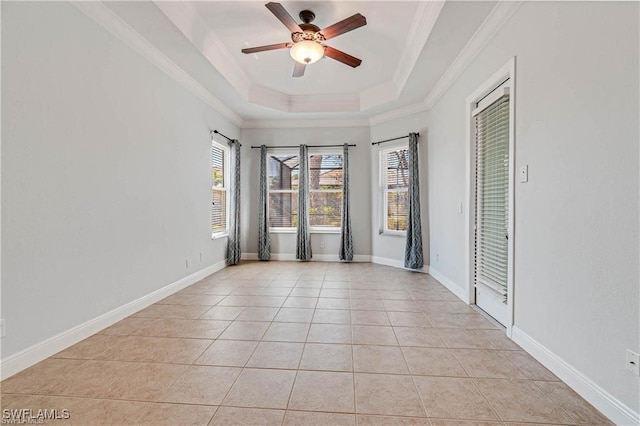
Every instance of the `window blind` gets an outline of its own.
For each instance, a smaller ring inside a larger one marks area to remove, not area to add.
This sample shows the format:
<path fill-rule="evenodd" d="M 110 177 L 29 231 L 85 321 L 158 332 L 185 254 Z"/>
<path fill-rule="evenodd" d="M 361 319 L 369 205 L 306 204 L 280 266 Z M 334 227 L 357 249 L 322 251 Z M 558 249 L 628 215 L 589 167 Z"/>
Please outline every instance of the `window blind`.
<path fill-rule="evenodd" d="M 406 220 L 408 203 L 408 148 L 403 147 L 401 148 L 391 149 L 382 151 L 381 162 L 383 192 L 384 212 L 384 231 L 406 231 L 407 224 Z"/>
<path fill-rule="evenodd" d="M 272 228 L 293 228 L 297 226 L 298 218 L 299 157 L 298 155 L 269 155 L 267 159 L 267 170 L 269 210 L 269 226 Z"/>
<path fill-rule="evenodd" d="M 475 112 L 476 140 L 476 195 L 475 250 L 475 286 L 484 288 L 500 296 L 505 304 L 507 299 L 508 265 L 508 191 L 509 179 L 508 175 L 509 165 L 509 99 L 508 91 L 504 91 L 502 96 L 485 108 Z"/>
<path fill-rule="evenodd" d="M 225 150 L 215 144 L 212 144 L 211 150 L 212 190 L 212 209 L 211 226 L 212 232 L 224 232 L 227 227 L 227 191 L 225 179 Z"/>

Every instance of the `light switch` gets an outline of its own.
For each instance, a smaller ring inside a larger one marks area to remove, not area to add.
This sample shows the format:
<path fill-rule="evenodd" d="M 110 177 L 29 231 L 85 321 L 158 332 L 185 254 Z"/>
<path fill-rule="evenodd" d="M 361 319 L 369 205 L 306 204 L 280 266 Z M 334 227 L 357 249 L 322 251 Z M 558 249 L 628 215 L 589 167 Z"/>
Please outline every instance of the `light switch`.
<path fill-rule="evenodd" d="M 519 168 L 519 172 L 520 180 L 521 183 L 525 183 L 528 182 L 528 165 L 524 165 Z"/>
<path fill-rule="evenodd" d="M 458 213 L 461 213 L 459 214 L 463 213 L 463 204 L 461 201 L 458 205 Z"/>

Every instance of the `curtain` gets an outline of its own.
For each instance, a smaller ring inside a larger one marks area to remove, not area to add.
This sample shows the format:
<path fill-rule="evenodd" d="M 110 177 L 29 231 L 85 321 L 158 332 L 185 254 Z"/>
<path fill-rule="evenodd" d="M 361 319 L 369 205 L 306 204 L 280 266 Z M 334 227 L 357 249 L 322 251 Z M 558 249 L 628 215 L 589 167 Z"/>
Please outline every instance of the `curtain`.
<path fill-rule="evenodd" d="M 339 253 L 339 260 L 351 262 L 353 259 L 353 246 L 351 222 L 350 205 L 349 169 L 348 144 L 345 142 L 343 150 L 343 181 L 342 204 L 341 237 Z"/>
<path fill-rule="evenodd" d="M 309 182 L 308 159 L 308 146 L 304 145 L 300 145 L 299 160 L 299 180 L 298 203 L 297 238 L 296 259 L 301 260 L 310 260 L 312 257 L 308 208 Z"/>
<path fill-rule="evenodd" d="M 240 244 L 240 150 L 241 144 L 236 140 L 229 141 L 230 151 L 230 162 L 233 162 L 231 177 L 230 194 L 230 207 L 229 232 L 227 250 L 227 264 L 232 265 L 239 263 L 241 255 Z"/>
<path fill-rule="evenodd" d="M 260 173 L 258 217 L 259 221 L 258 240 L 258 256 L 259 260 L 270 260 L 270 239 L 268 219 L 268 204 L 267 171 L 267 149 L 265 145 L 261 145 L 260 150 Z"/>
<path fill-rule="evenodd" d="M 409 137 L 408 158 L 408 176 L 409 180 L 408 191 L 408 200 L 407 225 L 404 267 L 411 269 L 418 269 L 422 268 L 424 263 L 423 258 L 422 236 L 420 211 L 419 174 L 419 162 L 417 141 L 418 137 L 416 133 L 410 133 Z"/>

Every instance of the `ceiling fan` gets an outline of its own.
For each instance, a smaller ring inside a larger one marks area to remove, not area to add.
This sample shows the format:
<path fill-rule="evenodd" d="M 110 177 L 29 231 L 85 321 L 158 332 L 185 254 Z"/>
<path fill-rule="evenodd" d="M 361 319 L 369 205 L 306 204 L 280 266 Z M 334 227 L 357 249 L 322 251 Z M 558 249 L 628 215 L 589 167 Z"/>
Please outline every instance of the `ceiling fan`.
<path fill-rule="evenodd" d="M 322 29 L 311 23 L 315 18 L 315 14 L 309 10 L 304 10 L 299 13 L 299 17 L 303 22 L 298 25 L 280 3 L 270 2 L 265 5 L 291 32 L 292 42 L 288 42 L 242 49 L 243 53 L 248 54 L 291 47 L 291 55 L 296 62 L 294 68 L 293 77 L 300 77 L 304 75 L 306 65 L 313 63 L 326 56 L 355 68 L 361 64 L 362 60 L 322 43 L 327 40 L 366 25 L 366 18 L 359 13 Z"/>

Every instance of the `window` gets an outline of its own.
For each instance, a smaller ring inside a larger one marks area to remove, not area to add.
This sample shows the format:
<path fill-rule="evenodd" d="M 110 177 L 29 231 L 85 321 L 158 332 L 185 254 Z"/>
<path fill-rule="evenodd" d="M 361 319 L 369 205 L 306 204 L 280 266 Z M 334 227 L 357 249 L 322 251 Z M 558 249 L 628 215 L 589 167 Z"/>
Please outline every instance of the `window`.
<path fill-rule="evenodd" d="M 312 230 L 339 228 L 341 224 L 342 202 L 343 174 L 343 166 L 342 155 L 334 154 L 310 154 L 309 159 L 309 217 Z"/>
<path fill-rule="evenodd" d="M 212 140 L 211 155 L 212 202 L 212 208 L 211 225 L 212 237 L 224 235 L 228 233 L 228 195 L 229 173 L 229 148 Z"/>
<path fill-rule="evenodd" d="M 382 205 L 383 206 L 381 232 L 393 234 L 398 233 L 405 233 L 407 226 L 408 188 L 408 146 L 403 146 L 380 151 L 380 168 L 381 172 L 380 176 Z"/>
<path fill-rule="evenodd" d="M 291 155 L 268 155 L 267 160 L 269 217 L 269 228 L 293 228 L 297 227 L 298 213 L 299 158 L 298 155 L 293 154 Z"/>

